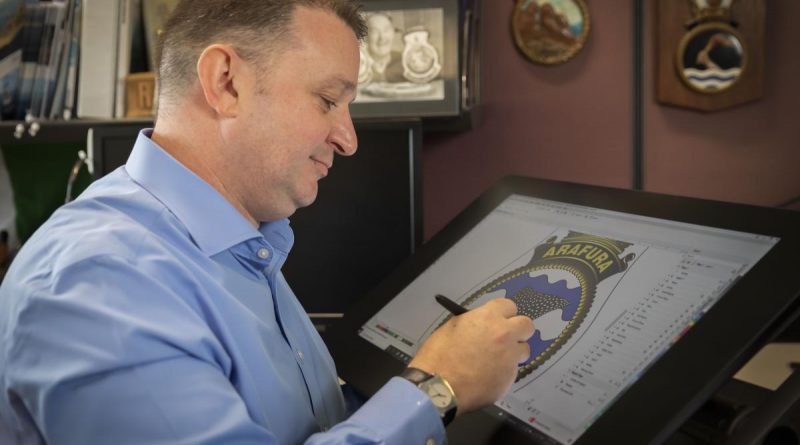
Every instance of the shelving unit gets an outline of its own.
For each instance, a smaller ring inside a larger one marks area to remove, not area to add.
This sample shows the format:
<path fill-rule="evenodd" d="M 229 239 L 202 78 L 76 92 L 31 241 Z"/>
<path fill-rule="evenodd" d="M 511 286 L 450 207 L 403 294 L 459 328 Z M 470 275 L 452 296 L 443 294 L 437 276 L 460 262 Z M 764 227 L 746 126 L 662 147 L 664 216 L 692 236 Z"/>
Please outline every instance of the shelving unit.
<path fill-rule="evenodd" d="M 23 239 L 30 235 L 64 200 L 69 174 L 79 151 L 87 148 L 87 133 L 90 128 L 101 126 L 131 125 L 143 128 L 152 125 L 152 119 L 130 119 L 104 120 L 77 119 L 66 121 L 61 120 L 40 122 L 38 132 L 32 136 L 28 131 L 31 124 L 20 121 L 0 121 L 0 146 L 13 188 L 17 215 L 17 231 Z M 82 190 L 93 180 L 84 168 L 80 173 L 73 189 L 75 195 Z M 19 138 L 15 136 L 15 129 L 20 124 L 25 125 L 25 131 Z"/>
<path fill-rule="evenodd" d="M 78 119 L 65 121 L 61 120 L 39 122 L 39 129 L 35 136 L 31 136 L 27 131 L 31 124 L 20 121 L 0 121 L 0 146 L 9 145 L 52 144 L 64 144 L 85 143 L 88 129 L 94 126 L 117 125 L 139 125 L 143 128 L 153 124 L 153 120 L 149 118 L 136 119 L 96 120 L 88 120 Z M 15 130 L 19 124 L 23 124 L 26 130 L 20 138 L 15 137 Z"/>

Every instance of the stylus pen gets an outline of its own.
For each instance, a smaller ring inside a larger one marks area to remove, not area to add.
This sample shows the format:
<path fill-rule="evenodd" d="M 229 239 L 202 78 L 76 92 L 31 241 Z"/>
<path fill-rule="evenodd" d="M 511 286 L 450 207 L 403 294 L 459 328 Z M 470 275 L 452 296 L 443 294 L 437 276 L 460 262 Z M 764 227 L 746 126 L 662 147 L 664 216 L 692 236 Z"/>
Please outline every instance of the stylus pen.
<path fill-rule="evenodd" d="M 460 315 L 468 311 L 466 308 L 446 297 L 440 294 L 435 295 L 435 300 L 452 314 L 456 316 Z M 515 383 L 519 381 L 522 376 L 519 372 L 515 380 Z"/>
<path fill-rule="evenodd" d="M 459 304 L 440 294 L 435 295 L 435 300 L 442 306 L 449 311 L 452 315 L 457 316 L 463 314 L 469 310 Z"/>

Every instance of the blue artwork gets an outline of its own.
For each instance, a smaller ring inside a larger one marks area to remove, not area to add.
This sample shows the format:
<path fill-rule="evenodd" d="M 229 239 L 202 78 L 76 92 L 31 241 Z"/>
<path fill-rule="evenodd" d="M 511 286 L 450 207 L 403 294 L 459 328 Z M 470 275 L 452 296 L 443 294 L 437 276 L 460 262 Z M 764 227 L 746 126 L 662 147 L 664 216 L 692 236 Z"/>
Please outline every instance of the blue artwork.
<path fill-rule="evenodd" d="M 525 376 L 551 358 L 575 333 L 582 324 L 594 302 L 597 286 L 601 281 L 626 270 L 634 258 L 634 254 L 621 255 L 632 244 L 616 240 L 570 231 L 562 240 L 552 237 L 535 248 L 531 260 L 524 266 L 515 269 L 492 280 L 468 298 L 462 303 L 467 307 L 487 296 L 494 298 L 509 298 L 515 302 L 519 313 L 533 319 L 537 329 L 528 342 L 532 353 L 525 362 L 521 363 L 520 376 Z"/>

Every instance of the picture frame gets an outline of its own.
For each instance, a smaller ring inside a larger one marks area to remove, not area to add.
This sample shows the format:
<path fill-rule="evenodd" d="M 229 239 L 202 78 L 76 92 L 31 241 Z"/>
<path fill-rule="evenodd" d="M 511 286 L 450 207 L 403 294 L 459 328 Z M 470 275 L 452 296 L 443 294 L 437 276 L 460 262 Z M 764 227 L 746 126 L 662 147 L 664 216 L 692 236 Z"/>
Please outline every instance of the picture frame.
<path fill-rule="evenodd" d="M 582 49 L 588 37 L 591 26 L 591 19 L 588 8 L 584 0 L 516 0 L 512 15 L 511 24 L 513 38 L 518 49 L 532 62 L 543 65 L 555 65 L 564 63 L 576 56 Z"/>
<path fill-rule="evenodd" d="M 461 70 L 459 41 L 460 25 L 458 0 L 364 0 L 362 10 L 368 25 L 368 34 L 361 45 L 361 61 L 359 72 L 358 94 L 350 109 L 353 118 L 436 117 L 457 116 L 461 110 Z"/>
<path fill-rule="evenodd" d="M 482 6 L 483 0 L 461 0 L 462 9 L 460 13 L 461 17 L 461 47 L 460 51 L 461 57 L 461 106 L 462 112 L 472 110 L 480 105 L 481 54 Z"/>

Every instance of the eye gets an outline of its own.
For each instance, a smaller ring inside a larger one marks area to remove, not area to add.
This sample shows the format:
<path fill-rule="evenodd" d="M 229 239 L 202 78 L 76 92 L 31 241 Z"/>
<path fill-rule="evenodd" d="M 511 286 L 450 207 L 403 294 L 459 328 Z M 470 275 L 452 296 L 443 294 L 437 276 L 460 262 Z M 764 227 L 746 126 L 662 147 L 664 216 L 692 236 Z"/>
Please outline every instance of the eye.
<path fill-rule="evenodd" d="M 337 107 L 337 103 L 334 101 L 329 99 L 324 96 L 320 96 L 322 101 L 324 105 L 327 110 L 330 110 Z"/>

